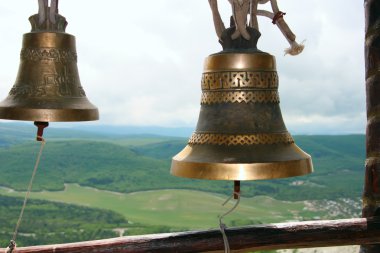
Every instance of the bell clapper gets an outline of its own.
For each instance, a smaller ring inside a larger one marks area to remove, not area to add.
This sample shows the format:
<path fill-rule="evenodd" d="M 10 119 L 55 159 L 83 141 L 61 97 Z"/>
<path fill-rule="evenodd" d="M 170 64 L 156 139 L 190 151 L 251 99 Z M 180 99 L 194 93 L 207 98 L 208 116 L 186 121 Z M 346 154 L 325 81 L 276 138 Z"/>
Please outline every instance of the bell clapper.
<path fill-rule="evenodd" d="M 43 142 L 43 133 L 45 128 L 49 126 L 49 123 L 47 122 L 34 122 L 34 125 L 38 128 L 37 131 L 37 135 L 36 140 L 41 142 L 42 140 Z"/>
<path fill-rule="evenodd" d="M 242 182 L 238 181 L 234 181 L 234 199 L 237 199 L 235 200 L 239 199 L 240 195 L 240 183 Z"/>

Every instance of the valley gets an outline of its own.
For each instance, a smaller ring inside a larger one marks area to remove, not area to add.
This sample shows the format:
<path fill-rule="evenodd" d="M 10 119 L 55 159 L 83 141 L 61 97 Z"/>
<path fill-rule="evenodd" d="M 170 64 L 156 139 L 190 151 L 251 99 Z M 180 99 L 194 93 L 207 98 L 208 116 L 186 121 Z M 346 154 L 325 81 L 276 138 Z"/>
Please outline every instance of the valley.
<path fill-rule="evenodd" d="M 221 204 L 232 194 L 232 182 L 223 181 L 193 180 L 174 177 L 169 174 L 170 159 L 186 145 L 187 138 L 161 136 L 149 134 L 129 135 L 68 129 L 59 129 L 51 128 L 46 132 L 47 144 L 31 195 L 31 200 L 25 212 L 26 219 L 20 229 L 19 245 L 31 245 L 79 241 L 115 237 L 122 235 L 131 235 L 218 228 L 218 215 L 227 211 L 233 205 L 231 200 L 225 207 Z M 306 176 L 284 179 L 242 182 L 242 200 L 237 210 L 224 221 L 228 226 L 239 226 L 266 223 L 273 223 L 302 220 L 334 219 L 359 217 L 361 210 L 361 196 L 363 184 L 364 135 L 339 135 L 335 136 L 294 136 L 298 145 L 312 155 L 315 172 Z M 35 128 L 10 124 L 3 124 L 0 133 L 0 196 L 2 203 L 9 203 L 8 206 L 0 206 L 0 217 L 4 217 L 0 223 L 0 243 L 6 244 L 16 220 L 39 145 L 32 141 Z M 92 217 L 93 222 L 89 222 L 85 217 Z M 65 219 L 73 220 L 65 225 Z M 73 214 L 78 219 L 71 219 Z M 34 222 L 37 215 L 39 222 Z"/>

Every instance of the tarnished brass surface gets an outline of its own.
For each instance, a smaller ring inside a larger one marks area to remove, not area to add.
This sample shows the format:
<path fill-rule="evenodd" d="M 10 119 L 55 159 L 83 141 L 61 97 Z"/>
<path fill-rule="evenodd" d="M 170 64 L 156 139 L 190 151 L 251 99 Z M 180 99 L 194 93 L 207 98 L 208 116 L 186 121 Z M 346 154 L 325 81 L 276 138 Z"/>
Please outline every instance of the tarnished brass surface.
<path fill-rule="evenodd" d="M 295 145 L 292 137 L 285 126 L 279 105 L 278 85 L 279 81 L 276 70 L 276 65 L 274 57 L 265 53 L 222 53 L 209 56 L 206 60 L 201 83 L 202 91 L 201 108 L 195 133 L 191 137 L 186 148 L 172 159 L 171 173 L 176 176 L 203 179 L 228 180 L 245 180 L 268 179 L 298 176 L 311 173 L 313 169 L 311 157 Z"/>
<path fill-rule="evenodd" d="M 209 56 L 205 61 L 204 70 L 205 73 L 209 72 L 232 71 L 276 71 L 276 63 L 275 58 L 271 55 L 267 53 L 220 53 Z"/>
<path fill-rule="evenodd" d="M 33 32 L 24 34 L 23 45 L 20 56 L 20 64 L 17 79 L 7 98 L 0 103 L 0 118 L 5 119 L 49 122 L 50 121 L 82 121 L 97 120 L 99 116 L 97 108 L 89 102 L 81 85 L 77 65 L 77 56 L 75 42 L 75 37 L 67 33 L 55 32 Z"/>

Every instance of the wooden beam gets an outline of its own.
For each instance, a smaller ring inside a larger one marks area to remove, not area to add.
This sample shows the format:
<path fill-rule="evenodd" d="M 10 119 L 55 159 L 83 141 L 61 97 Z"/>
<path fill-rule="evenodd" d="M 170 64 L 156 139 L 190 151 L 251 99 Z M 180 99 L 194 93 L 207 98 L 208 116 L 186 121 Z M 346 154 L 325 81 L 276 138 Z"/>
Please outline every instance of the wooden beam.
<path fill-rule="evenodd" d="M 312 248 L 316 247 L 372 244 L 380 243 L 380 218 L 368 219 L 361 218 L 356 219 L 314 221 L 285 223 L 231 228 L 226 230 L 230 245 L 233 252 L 246 252 L 250 250 L 261 250 L 295 248 Z M 14 253 L 111 253 L 140 253 L 144 252 L 159 253 L 170 253 L 179 252 L 183 253 L 192 252 L 219 252 L 223 250 L 223 243 L 222 236 L 219 230 L 209 230 L 205 231 L 196 231 L 177 233 L 123 237 L 111 239 L 77 243 L 56 245 L 17 248 Z"/>
<path fill-rule="evenodd" d="M 363 197 L 363 217 L 367 217 L 380 216 L 380 25 L 380 1 L 376 0 L 364 0 L 365 12 L 365 63 L 366 93 L 367 115 L 366 144 L 366 162 L 365 183 Z M 361 247 L 361 252 L 370 253 L 376 253 L 380 252 L 380 245 L 371 245 Z"/>

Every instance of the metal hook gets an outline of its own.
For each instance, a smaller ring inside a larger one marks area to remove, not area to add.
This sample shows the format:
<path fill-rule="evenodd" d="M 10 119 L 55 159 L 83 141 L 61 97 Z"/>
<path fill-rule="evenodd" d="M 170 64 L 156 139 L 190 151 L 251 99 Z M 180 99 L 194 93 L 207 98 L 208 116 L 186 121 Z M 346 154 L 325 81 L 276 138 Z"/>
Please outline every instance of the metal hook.
<path fill-rule="evenodd" d="M 223 214 L 219 216 L 219 224 L 220 230 L 222 234 L 224 243 L 225 253 L 230 253 L 230 248 L 227 236 L 225 232 L 225 229 L 228 227 L 222 222 L 223 218 L 227 216 L 233 212 L 238 206 L 240 202 L 240 192 L 235 192 L 222 204 L 223 206 L 225 205 L 235 196 L 237 196 L 237 200 L 232 208 Z"/>

